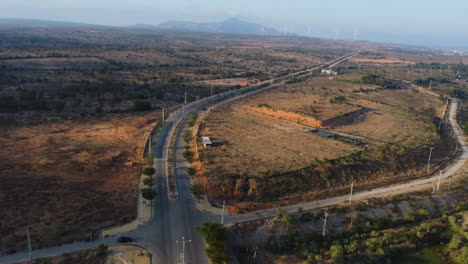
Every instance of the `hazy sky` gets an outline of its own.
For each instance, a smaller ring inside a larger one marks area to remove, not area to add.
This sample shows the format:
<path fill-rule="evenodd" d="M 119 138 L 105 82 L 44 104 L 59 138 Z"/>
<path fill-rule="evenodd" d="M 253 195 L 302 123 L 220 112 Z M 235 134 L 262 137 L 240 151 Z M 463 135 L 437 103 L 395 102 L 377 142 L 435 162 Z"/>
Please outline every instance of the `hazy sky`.
<path fill-rule="evenodd" d="M 0 18 L 31 18 L 123 26 L 133 24 L 156 24 L 168 20 L 182 20 L 203 22 L 218 21 L 232 17 L 240 17 L 277 28 L 281 31 L 295 32 L 304 35 L 324 37 L 353 38 L 356 30 L 358 39 L 416 44 L 439 47 L 468 48 L 468 0 L 301 0 L 169 0 L 165 1 L 161 0 L 0 0 Z"/>

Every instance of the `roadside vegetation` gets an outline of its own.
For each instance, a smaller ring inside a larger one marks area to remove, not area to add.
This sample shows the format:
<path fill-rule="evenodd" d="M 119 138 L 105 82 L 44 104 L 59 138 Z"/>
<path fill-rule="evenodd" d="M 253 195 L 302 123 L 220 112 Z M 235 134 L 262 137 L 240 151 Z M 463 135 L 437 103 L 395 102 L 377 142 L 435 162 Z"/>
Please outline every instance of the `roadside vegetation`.
<path fill-rule="evenodd" d="M 227 238 L 227 232 L 224 226 L 220 224 L 211 222 L 206 222 L 200 227 L 195 228 L 203 237 L 207 245 L 206 250 L 210 263 L 217 264 L 225 264 L 229 263 L 230 259 L 227 253 L 227 246 L 226 242 Z"/>

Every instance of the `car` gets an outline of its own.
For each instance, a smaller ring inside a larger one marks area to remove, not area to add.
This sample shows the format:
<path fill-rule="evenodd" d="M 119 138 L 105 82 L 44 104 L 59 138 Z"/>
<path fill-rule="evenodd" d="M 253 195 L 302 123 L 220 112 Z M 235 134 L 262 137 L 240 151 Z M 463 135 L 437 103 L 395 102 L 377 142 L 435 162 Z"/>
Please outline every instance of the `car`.
<path fill-rule="evenodd" d="M 133 241 L 132 238 L 128 237 L 118 237 L 117 240 L 118 243 L 128 243 Z"/>

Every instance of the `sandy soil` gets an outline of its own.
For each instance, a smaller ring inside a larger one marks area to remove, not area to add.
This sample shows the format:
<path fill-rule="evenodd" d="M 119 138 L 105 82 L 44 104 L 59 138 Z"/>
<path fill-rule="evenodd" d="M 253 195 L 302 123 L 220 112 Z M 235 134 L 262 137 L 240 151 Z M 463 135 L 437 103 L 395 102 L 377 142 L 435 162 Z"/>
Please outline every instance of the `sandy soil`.
<path fill-rule="evenodd" d="M 1 133 L 0 142 L 0 167 L 2 184 L 0 186 L 0 206 L 2 213 L 0 220 L 0 249 L 7 251 L 25 249 L 24 237 L 27 225 L 32 228 L 33 246 L 38 247 L 90 237 L 92 230 L 129 221 L 136 216 L 137 187 L 139 180 L 139 173 L 143 161 L 141 157 L 146 136 L 159 118 L 158 113 L 149 113 L 145 115 L 112 118 L 101 120 L 86 120 L 10 129 Z"/>

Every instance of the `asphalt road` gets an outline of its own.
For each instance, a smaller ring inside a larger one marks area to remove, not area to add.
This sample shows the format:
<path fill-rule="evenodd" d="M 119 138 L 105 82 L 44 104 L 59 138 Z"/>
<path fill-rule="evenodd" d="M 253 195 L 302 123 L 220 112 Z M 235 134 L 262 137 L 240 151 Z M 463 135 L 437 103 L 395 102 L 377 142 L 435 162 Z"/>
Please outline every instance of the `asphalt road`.
<path fill-rule="evenodd" d="M 184 145 L 182 134 L 187 128 L 184 119 L 189 112 L 220 99 L 218 96 L 212 96 L 187 105 L 184 109 L 177 112 L 168 119 L 159 135 L 155 149 L 155 161 L 157 177 L 155 188 L 158 190 L 159 194 L 153 203 L 153 216 L 150 222 L 136 230 L 123 235 L 132 237 L 136 242 L 149 250 L 153 255 L 153 262 L 166 264 L 181 263 L 182 244 L 177 242 L 184 238 L 191 241 L 186 244 L 185 251 L 185 263 L 200 264 L 208 263 L 201 235 L 194 231 L 196 227 L 207 221 L 220 221 L 220 216 L 201 212 L 196 208 L 186 171 L 187 165 L 183 157 Z M 97 241 L 70 244 L 52 248 L 47 248 L 33 251 L 33 257 L 38 258 L 59 255 L 64 253 L 96 247 L 100 243 L 115 244 L 115 236 Z M 167 170 L 166 159 L 170 138 L 173 133 L 177 133 L 173 156 L 175 171 L 174 176 L 178 195 L 176 199 L 169 199 L 167 184 Z M 444 173 L 442 177 L 449 177 L 460 168 L 468 157 L 468 151 L 463 140 L 463 135 L 454 120 L 456 112 L 456 102 L 450 106 L 450 120 L 461 146 L 463 153 L 460 159 Z M 226 99 L 215 104 L 224 103 L 280 85 L 288 76 L 279 78 L 278 83 L 251 91 L 249 87 L 225 93 Z M 356 194 L 354 198 L 365 197 L 392 191 L 399 188 L 405 188 L 433 181 L 440 176 L 430 178 Z M 345 197 L 341 196 L 317 201 L 284 207 L 286 211 L 295 211 L 298 206 L 302 206 L 305 210 L 314 208 L 318 206 L 330 205 L 342 203 Z M 225 223 L 231 223 L 273 216 L 275 212 L 274 208 L 240 216 L 225 216 Z M 17 254 L 0 257 L 0 263 L 11 263 L 28 260 L 28 252 L 22 252 Z M 178 122 L 184 122 L 179 131 L 174 131 Z M 354 53 L 347 56 L 356 55 Z"/>

